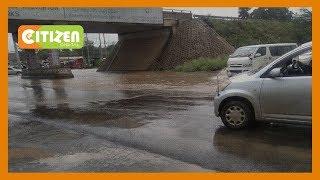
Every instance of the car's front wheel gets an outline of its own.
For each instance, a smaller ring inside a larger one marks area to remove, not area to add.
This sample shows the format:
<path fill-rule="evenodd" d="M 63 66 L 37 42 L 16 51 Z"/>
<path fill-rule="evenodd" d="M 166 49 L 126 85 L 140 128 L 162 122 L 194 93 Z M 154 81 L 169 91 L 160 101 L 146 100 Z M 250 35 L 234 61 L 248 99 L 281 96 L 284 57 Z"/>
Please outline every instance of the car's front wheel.
<path fill-rule="evenodd" d="M 252 123 L 254 120 L 254 116 L 250 107 L 248 104 L 241 101 L 231 101 L 226 103 L 225 103 L 221 109 L 220 115 L 223 123 L 224 123 L 224 125 L 232 129 L 240 129 L 248 127 L 250 123 Z"/>

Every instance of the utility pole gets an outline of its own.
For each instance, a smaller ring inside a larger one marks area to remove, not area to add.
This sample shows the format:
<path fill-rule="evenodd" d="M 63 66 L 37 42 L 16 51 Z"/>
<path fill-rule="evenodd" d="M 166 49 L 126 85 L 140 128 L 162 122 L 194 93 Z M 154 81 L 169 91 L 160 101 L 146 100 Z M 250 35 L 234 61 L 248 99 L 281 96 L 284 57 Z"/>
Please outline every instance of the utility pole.
<path fill-rule="evenodd" d="M 103 39 L 105 50 L 104 49 L 105 53 L 105 54 L 106 59 L 108 54 L 106 53 L 108 53 L 107 50 L 107 46 L 106 42 L 105 33 L 103 33 Z"/>
<path fill-rule="evenodd" d="M 99 35 L 99 42 L 100 46 L 99 44 L 100 58 L 100 62 L 103 58 L 102 50 L 102 46 L 101 35 L 100 37 L 101 33 L 97 34 Z"/>
<path fill-rule="evenodd" d="M 89 44 L 88 33 L 85 33 L 86 39 L 87 44 L 86 42 L 87 57 L 87 63 L 90 68 L 91 65 L 89 51 L 89 45 L 88 47 Z"/>

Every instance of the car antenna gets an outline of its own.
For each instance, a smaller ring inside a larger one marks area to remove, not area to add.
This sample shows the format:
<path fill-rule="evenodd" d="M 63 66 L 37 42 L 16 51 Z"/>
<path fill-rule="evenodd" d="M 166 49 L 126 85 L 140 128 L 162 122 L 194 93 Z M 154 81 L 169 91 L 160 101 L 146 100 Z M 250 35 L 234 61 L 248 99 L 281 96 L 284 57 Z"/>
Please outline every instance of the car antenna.
<path fill-rule="evenodd" d="M 218 96 L 220 92 L 219 83 L 219 75 L 221 71 L 219 71 L 216 76 L 217 84 L 217 94 Z"/>

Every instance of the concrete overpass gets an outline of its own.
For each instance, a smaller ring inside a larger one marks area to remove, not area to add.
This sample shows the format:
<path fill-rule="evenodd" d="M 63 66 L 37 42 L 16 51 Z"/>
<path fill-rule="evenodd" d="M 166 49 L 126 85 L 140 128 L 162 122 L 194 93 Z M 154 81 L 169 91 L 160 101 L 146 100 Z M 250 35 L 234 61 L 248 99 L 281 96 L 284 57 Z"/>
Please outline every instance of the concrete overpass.
<path fill-rule="evenodd" d="M 142 70 L 165 69 L 162 63 L 172 64 L 168 67 L 178 64 L 182 62 L 173 63 L 167 56 L 176 53 L 182 53 L 190 48 L 195 49 L 194 47 L 181 46 L 182 49 L 177 50 L 177 46 L 172 43 L 178 39 L 182 39 L 187 42 L 188 36 L 201 35 L 201 33 L 213 33 L 208 31 L 202 31 L 205 29 L 199 20 L 192 19 L 192 12 L 178 11 L 163 11 L 162 8 L 68 8 L 10 8 L 8 13 L 9 17 L 9 32 L 13 34 L 14 41 L 17 41 L 17 30 L 20 25 L 35 24 L 55 24 L 73 24 L 82 25 L 86 33 L 117 33 L 119 36 L 119 40 L 114 51 L 102 65 L 99 69 L 101 71 L 125 71 Z M 43 73 L 35 56 L 35 51 L 30 50 L 30 55 L 27 62 L 31 73 L 36 71 L 35 75 Z M 191 58 L 211 56 L 215 56 L 219 54 L 203 51 L 199 54 L 195 53 L 188 56 L 182 61 L 186 61 Z M 194 32 L 183 33 L 179 27 L 184 24 L 188 24 L 187 26 L 194 24 L 198 24 L 192 28 Z M 228 46 L 225 51 L 229 52 L 233 50 L 231 46 L 216 34 L 217 38 L 213 40 Z M 53 50 L 53 57 L 52 67 L 59 66 L 58 57 L 58 51 Z M 204 41 L 205 46 L 204 49 L 210 49 L 209 44 L 205 42 L 213 39 L 201 39 L 200 37 L 199 41 Z M 203 42 L 200 42 L 200 47 L 203 47 Z"/>

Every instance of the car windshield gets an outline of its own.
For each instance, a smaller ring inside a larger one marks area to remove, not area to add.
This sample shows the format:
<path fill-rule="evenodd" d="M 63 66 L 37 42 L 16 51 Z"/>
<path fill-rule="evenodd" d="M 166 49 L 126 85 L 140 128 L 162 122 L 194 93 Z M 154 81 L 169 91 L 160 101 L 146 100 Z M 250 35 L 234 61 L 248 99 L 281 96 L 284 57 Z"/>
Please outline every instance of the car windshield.
<path fill-rule="evenodd" d="M 231 57 L 247 57 L 251 55 L 256 51 L 257 47 L 241 47 L 237 49 L 234 53 L 229 56 Z"/>

